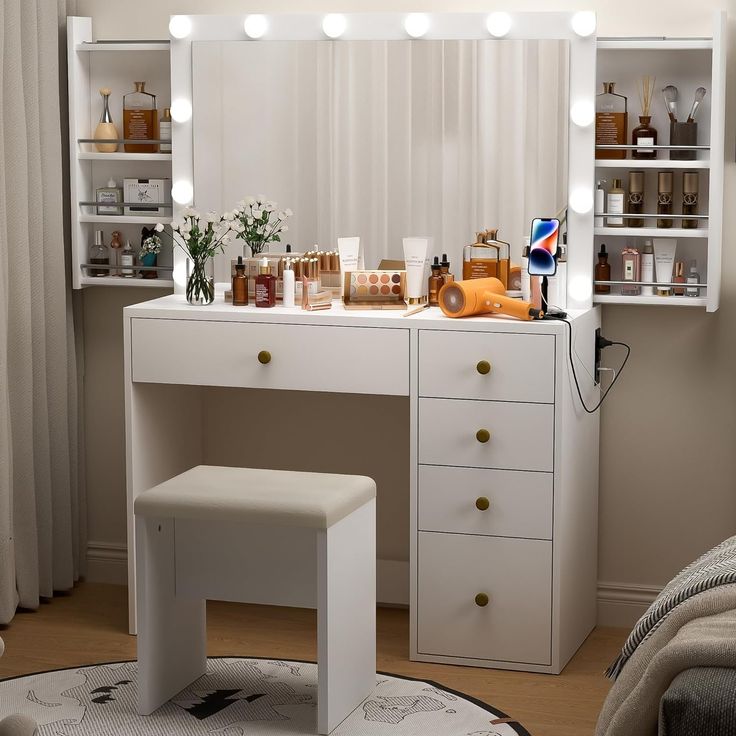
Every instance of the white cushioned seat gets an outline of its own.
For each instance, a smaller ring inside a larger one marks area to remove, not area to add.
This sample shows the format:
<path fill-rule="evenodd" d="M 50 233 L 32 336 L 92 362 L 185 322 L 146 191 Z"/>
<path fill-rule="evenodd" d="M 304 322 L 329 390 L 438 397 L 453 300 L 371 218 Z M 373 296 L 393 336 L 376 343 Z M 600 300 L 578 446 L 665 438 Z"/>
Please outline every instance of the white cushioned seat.
<path fill-rule="evenodd" d="M 362 476 L 199 465 L 142 493 L 135 499 L 134 509 L 137 516 L 241 522 L 326 529 L 343 519 L 376 496 L 376 486 L 373 479 Z"/>

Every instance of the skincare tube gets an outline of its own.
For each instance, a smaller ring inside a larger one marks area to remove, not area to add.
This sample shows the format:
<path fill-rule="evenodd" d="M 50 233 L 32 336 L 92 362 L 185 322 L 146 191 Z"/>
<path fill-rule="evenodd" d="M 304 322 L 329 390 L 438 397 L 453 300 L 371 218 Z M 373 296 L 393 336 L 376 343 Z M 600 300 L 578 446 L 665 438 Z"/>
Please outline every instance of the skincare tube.
<path fill-rule="evenodd" d="M 429 239 L 425 237 L 404 237 L 403 245 L 406 274 L 406 300 L 408 304 L 417 304 L 424 303 L 427 299 L 424 288 L 428 281 L 425 277 L 425 266 Z"/>
<path fill-rule="evenodd" d="M 356 236 L 351 237 L 338 237 L 338 249 L 340 269 L 340 283 L 344 285 L 345 273 L 352 271 L 359 270 L 360 237 Z"/>
<path fill-rule="evenodd" d="M 655 261 L 656 281 L 660 284 L 668 284 L 672 282 L 674 261 L 676 249 L 677 240 L 670 238 L 653 238 Z M 672 287 L 668 286 L 661 286 L 657 285 L 657 295 L 662 296 L 668 296 L 672 294 Z"/>

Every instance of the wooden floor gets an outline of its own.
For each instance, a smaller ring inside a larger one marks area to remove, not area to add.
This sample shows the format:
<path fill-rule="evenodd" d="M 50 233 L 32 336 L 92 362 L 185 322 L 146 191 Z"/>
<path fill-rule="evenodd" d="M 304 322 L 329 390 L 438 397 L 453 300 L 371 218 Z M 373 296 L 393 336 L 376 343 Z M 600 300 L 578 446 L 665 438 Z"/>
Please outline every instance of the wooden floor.
<path fill-rule="evenodd" d="M 407 610 L 380 608 L 378 614 L 377 670 L 433 680 L 487 702 L 519 720 L 533 736 L 591 736 L 597 716 L 610 684 L 602 674 L 621 646 L 628 631 L 621 629 L 598 629 L 593 632 L 561 675 L 556 676 L 410 662 L 408 658 L 408 614 Z M 20 612 L 8 627 L 0 627 L 0 632 L 6 643 L 6 654 L 0 661 L 0 678 L 46 670 L 101 662 L 134 659 L 136 655 L 135 638 L 127 634 L 127 590 L 122 586 L 82 583 L 71 594 L 55 598 L 35 612 Z M 208 604 L 208 655 L 244 655 L 316 660 L 316 613 L 308 610 L 213 602 Z"/>

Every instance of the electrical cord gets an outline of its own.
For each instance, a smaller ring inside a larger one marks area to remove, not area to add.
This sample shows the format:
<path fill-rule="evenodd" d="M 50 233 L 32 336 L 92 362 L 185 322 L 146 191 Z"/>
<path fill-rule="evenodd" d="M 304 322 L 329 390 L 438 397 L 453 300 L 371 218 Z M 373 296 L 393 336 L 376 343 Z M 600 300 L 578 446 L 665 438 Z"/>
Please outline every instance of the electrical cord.
<path fill-rule="evenodd" d="M 568 350 L 568 355 L 577 392 L 582 406 L 587 413 L 592 414 L 598 410 L 608 395 L 622 373 L 631 353 L 631 349 L 629 345 L 625 343 L 616 341 L 605 341 L 604 347 L 617 345 L 626 348 L 626 354 L 618 370 L 614 372 L 614 377 L 596 405 L 592 408 L 588 407 L 583 398 L 574 363 L 572 345 L 572 325 L 570 321 L 562 316 L 552 315 L 547 314 L 544 319 L 557 320 L 563 322 L 567 325 L 569 333 Z"/>

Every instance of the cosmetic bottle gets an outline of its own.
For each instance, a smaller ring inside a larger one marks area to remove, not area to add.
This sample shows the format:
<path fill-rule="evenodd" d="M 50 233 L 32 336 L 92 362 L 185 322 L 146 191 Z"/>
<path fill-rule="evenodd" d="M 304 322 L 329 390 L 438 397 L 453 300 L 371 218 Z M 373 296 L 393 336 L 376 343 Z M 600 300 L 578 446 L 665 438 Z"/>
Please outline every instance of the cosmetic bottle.
<path fill-rule="evenodd" d="M 644 186 L 645 180 L 644 171 L 629 171 L 628 193 L 627 202 L 627 213 L 635 215 L 642 214 L 644 210 Z M 644 227 L 644 219 L 636 217 L 627 217 L 628 227 Z"/>
<path fill-rule="evenodd" d="M 120 269 L 118 267 L 120 263 L 120 255 L 124 246 L 122 239 L 122 233 L 116 229 L 111 235 L 110 250 L 110 267 L 109 275 L 114 276 L 120 276 Z"/>
<path fill-rule="evenodd" d="M 615 216 L 608 216 L 606 224 L 609 227 L 624 227 L 624 217 L 615 215 L 623 215 L 624 211 L 624 203 L 625 193 L 622 187 L 622 181 L 619 179 L 614 179 L 612 188 L 608 192 L 606 200 L 607 201 L 606 208 L 606 212 Z"/>
<path fill-rule="evenodd" d="M 673 210 L 673 172 L 669 171 L 663 171 L 658 173 L 658 188 L 657 211 L 657 215 L 671 215 Z M 671 218 L 657 218 L 657 228 L 672 228 L 672 222 Z"/>
<path fill-rule="evenodd" d="M 248 278 L 245 272 L 245 265 L 243 262 L 242 256 L 238 256 L 237 262 L 235 268 L 236 273 L 232 278 L 232 302 L 234 306 L 248 306 Z"/>
<path fill-rule="evenodd" d="M 95 140 L 112 140 L 112 143 L 96 143 L 95 147 L 98 152 L 111 153 L 117 151 L 119 134 L 117 129 L 112 119 L 109 108 L 109 98 L 112 91 L 108 88 L 104 87 L 98 90 L 103 100 L 103 108 L 100 119 L 93 136 Z"/>
<path fill-rule="evenodd" d="M 292 265 L 291 259 L 287 258 L 285 262 L 282 276 L 283 290 L 283 295 L 282 300 L 283 306 L 291 308 L 295 306 L 295 274 Z"/>
<path fill-rule="evenodd" d="M 683 176 L 683 188 L 682 215 L 693 215 L 697 214 L 698 204 L 699 182 L 698 172 L 685 172 Z M 684 229 L 693 229 L 698 227 L 698 219 L 683 219 L 681 227 Z"/>
<path fill-rule="evenodd" d="M 677 284 L 682 284 L 686 283 L 685 270 L 685 265 L 683 261 L 677 261 L 675 264 L 675 274 L 672 281 Z M 673 292 L 675 296 L 685 296 L 685 287 L 674 287 Z"/>
<path fill-rule="evenodd" d="M 639 117 L 639 125 L 632 132 L 632 145 L 647 146 L 653 146 L 657 145 L 657 130 L 650 126 L 651 116 L 647 115 L 643 115 Z M 649 160 L 657 158 L 657 149 L 649 148 L 637 148 L 632 151 L 632 158 L 640 160 Z"/>
<path fill-rule="evenodd" d="M 104 235 L 102 230 L 96 230 L 94 242 L 89 251 L 89 264 L 109 266 L 109 253 L 108 249 L 104 244 L 103 239 Z M 109 268 L 99 268 L 101 269 L 90 268 L 88 272 L 90 276 L 99 277 L 107 276 L 109 273 Z"/>
<path fill-rule="evenodd" d="M 508 279 L 510 263 L 510 244 L 498 238 L 498 229 L 493 229 L 477 233 L 477 239 L 475 243 L 463 247 L 463 279 L 496 277 L 503 283 L 504 288 L 508 288 Z"/>
<path fill-rule="evenodd" d="M 521 286 L 522 300 L 526 302 L 531 302 L 531 287 L 530 276 L 528 268 L 530 244 L 530 238 L 525 236 L 524 241 L 525 245 L 522 251 L 521 268 Z"/>
<path fill-rule="evenodd" d="M 605 180 L 598 180 L 595 192 L 594 211 L 596 214 L 604 212 L 605 204 L 605 190 L 603 185 Z M 601 215 L 594 218 L 594 227 L 599 228 L 604 226 L 604 219 Z"/>
<path fill-rule="evenodd" d="M 133 278 L 135 275 L 135 269 L 133 268 L 135 261 L 135 252 L 131 245 L 130 241 L 126 239 L 126 243 L 120 254 L 120 275 L 125 278 Z"/>
<path fill-rule="evenodd" d="M 272 275 L 270 266 L 267 258 L 264 256 L 260 263 L 259 274 L 255 280 L 255 306 L 267 308 L 274 307 L 276 303 L 276 278 Z"/>
<path fill-rule="evenodd" d="M 641 264 L 639 251 L 635 248 L 627 247 L 622 250 L 622 281 L 628 281 L 637 282 L 641 280 Z M 640 294 L 640 286 L 636 284 L 631 285 L 625 284 L 621 286 L 621 295 L 635 296 Z"/>
<path fill-rule="evenodd" d="M 697 260 L 691 260 L 688 275 L 686 279 L 686 284 L 696 284 L 700 283 L 700 276 L 697 271 Z M 685 295 L 688 297 L 696 297 L 700 296 L 700 287 L 688 286 L 685 290 Z"/>
<path fill-rule="evenodd" d="M 603 82 L 603 92 L 597 95 L 596 102 L 596 116 L 595 139 L 596 146 L 601 145 L 627 145 L 627 98 L 622 95 L 615 93 L 615 82 Z M 626 150 L 604 150 L 596 150 L 596 159 L 626 159 Z"/>
<path fill-rule="evenodd" d="M 156 96 L 145 91 L 145 82 L 135 82 L 135 91 L 123 96 L 123 109 L 124 139 L 129 140 L 137 140 L 144 141 L 157 140 Z M 124 146 L 125 152 L 154 153 L 158 151 L 158 144 L 138 143 L 126 143 Z"/>
<path fill-rule="evenodd" d="M 651 240 L 645 240 L 641 255 L 641 281 L 650 283 L 654 282 L 654 252 Z M 650 285 L 641 287 L 641 296 L 654 296 L 654 287 Z"/>
<path fill-rule="evenodd" d="M 171 141 L 172 137 L 172 120 L 170 112 L 170 108 L 166 107 L 159 121 L 159 131 L 158 136 L 160 141 L 159 146 L 159 153 L 172 153 L 172 147 Z"/>
<path fill-rule="evenodd" d="M 431 274 L 428 280 L 428 302 L 430 306 L 439 306 L 439 302 L 438 297 L 439 291 L 444 284 L 441 272 L 441 265 L 437 256 L 435 256 L 432 264 L 431 265 Z"/>
<path fill-rule="evenodd" d="M 608 256 L 605 244 L 601 244 L 600 250 L 598 254 L 598 262 L 595 267 L 594 272 L 594 281 L 611 281 L 611 267 L 608 261 Z M 611 286 L 608 284 L 596 284 L 594 288 L 595 293 L 600 294 L 609 294 L 611 291 Z"/>
<path fill-rule="evenodd" d="M 454 281 L 454 275 L 449 272 L 450 264 L 446 253 L 442 253 L 442 260 L 440 263 L 440 271 L 443 283 L 448 283 Z"/>
<path fill-rule="evenodd" d="M 109 179 L 106 187 L 100 187 L 96 189 L 95 201 L 99 203 L 96 208 L 97 215 L 123 215 L 123 207 L 119 204 L 123 202 L 123 189 L 118 186 L 113 178 Z"/>

